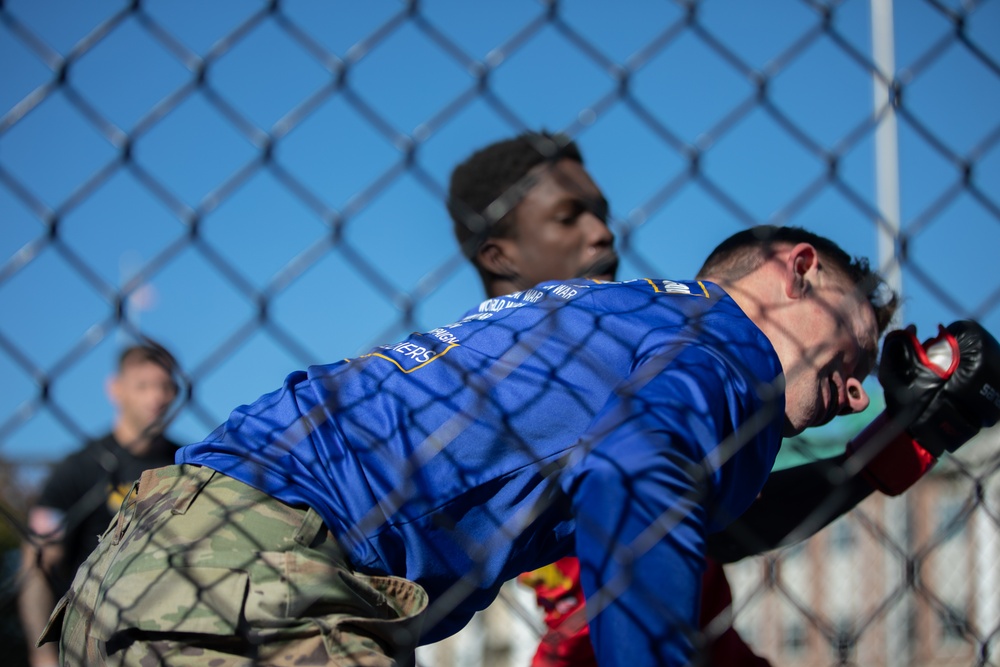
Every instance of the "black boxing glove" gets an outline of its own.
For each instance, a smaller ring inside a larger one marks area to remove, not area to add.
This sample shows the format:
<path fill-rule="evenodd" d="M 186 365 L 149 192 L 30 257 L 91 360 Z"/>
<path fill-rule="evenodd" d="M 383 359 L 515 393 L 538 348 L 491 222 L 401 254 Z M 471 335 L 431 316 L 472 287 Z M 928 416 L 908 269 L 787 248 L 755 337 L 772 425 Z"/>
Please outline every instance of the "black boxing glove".
<path fill-rule="evenodd" d="M 938 335 L 921 345 L 912 326 L 886 335 L 877 376 L 885 392 L 886 412 L 899 423 L 933 456 L 938 457 L 945 451 L 953 452 L 978 433 L 980 429 L 995 425 L 1000 418 L 1000 343 L 978 323 L 968 320 L 961 320 L 940 328 Z"/>
<path fill-rule="evenodd" d="M 887 408 L 849 444 L 847 450 L 862 467 L 860 474 L 872 487 L 889 495 L 898 495 L 907 489 L 933 467 L 943 451 L 953 452 L 974 436 L 981 428 L 993 426 L 1000 417 L 1000 344 L 984 329 L 973 321 L 958 321 L 945 328 L 940 326 L 938 335 L 922 344 L 917 340 L 915 327 L 892 332 L 886 337 L 879 369 L 879 379 L 884 389 Z"/>

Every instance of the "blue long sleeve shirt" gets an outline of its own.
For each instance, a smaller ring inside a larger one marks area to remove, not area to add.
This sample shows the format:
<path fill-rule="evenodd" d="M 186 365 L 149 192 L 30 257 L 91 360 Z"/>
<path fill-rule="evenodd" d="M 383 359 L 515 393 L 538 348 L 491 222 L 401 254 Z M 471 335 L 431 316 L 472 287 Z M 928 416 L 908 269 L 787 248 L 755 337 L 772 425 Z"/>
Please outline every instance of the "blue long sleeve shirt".
<path fill-rule="evenodd" d="M 359 571 L 403 576 L 422 585 L 444 617 L 424 638 L 432 642 L 457 630 L 495 597 L 502 582 L 574 552 L 579 558 L 598 658 L 601 665 L 683 665 L 693 655 L 706 534 L 719 530 L 744 511 L 760 491 L 777 453 L 785 417 L 780 364 L 770 342 L 721 289 L 710 283 L 644 279 L 622 283 L 548 282 L 526 291 L 486 301 L 457 322 L 380 347 L 363 356 L 290 374 L 281 388 L 238 410 L 203 441 L 180 449 L 176 462 L 209 466 L 290 504 L 310 506 L 321 514 Z"/>

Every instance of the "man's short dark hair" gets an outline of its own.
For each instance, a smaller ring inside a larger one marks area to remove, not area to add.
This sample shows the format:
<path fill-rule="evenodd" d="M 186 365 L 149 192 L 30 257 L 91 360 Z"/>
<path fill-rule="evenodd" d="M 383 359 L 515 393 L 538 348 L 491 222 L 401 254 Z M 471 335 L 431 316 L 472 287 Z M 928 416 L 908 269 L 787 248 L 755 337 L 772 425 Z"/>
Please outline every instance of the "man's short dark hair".
<path fill-rule="evenodd" d="M 887 329 L 898 307 L 899 297 L 885 282 L 881 275 L 871 268 L 867 259 L 862 257 L 852 257 L 831 240 L 799 227 L 766 225 L 760 225 L 734 234 L 717 246 L 705 261 L 697 277 L 713 276 L 728 281 L 736 281 L 757 269 L 770 257 L 776 244 L 789 244 L 808 243 L 814 246 L 821 256 L 850 281 L 867 299 L 874 309 L 879 336 Z"/>
<path fill-rule="evenodd" d="M 149 362 L 157 364 L 176 380 L 176 374 L 178 366 L 175 358 L 168 350 L 158 343 L 146 338 L 142 343 L 129 346 L 123 349 L 119 355 L 117 367 L 119 374 L 123 371 L 125 367 L 132 364 Z"/>
<path fill-rule="evenodd" d="M 526 132 L 514 138 L 493 143 L 477 151 L 455 168 L 451 175 L 447 207 L 454 224 L 454 233 L 467 257 L 474 258 L 477 250 L 485 239 L 502 235 L 509 226 L 508 216 L 530 188 L 532 179 L 526 178 L 531 170 L 543 163 L 555 163 L 565 158 L 583 164 L 583 159 L 578 147 L 567 135 L 543 131 L 539 132 Z"/>

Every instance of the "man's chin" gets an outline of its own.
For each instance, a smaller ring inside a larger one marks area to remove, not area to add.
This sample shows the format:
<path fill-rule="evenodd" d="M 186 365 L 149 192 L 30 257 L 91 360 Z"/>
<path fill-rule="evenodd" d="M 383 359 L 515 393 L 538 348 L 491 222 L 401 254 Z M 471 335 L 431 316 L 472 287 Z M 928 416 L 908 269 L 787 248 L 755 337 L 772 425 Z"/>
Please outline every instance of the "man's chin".
<path fill-rule="evenodd" d="M 147 425 L 142 429 L 142 433 L 146 436 L 156 436 L 161 434 L 165 430 L 167 425 L 166 416 L 162 416 L 151 420 L 147 420 Z"/>
<path fill-rule="evenodd" d="M 829 423 L 837 416 L 836 413 L 824 413 L 815 416 L 807 422 L 796 425 L 786 416 L 783 432 L 783 437 L 793 437 L 801 434 L 808 429 L 821 427 Z"/>
<path fill-rule="evenodd" d="M 599 259 L 587 267 L 582 274 L 586 278 L 604 281 L 614 281 L 615 279 L 619 264 L 619 258 L 615 255 L 610 255 Z"/>
<path fill-rule="evenodd" d="M 806 426 L 798 426 L 792 423 L 792 421 L 786 416 L 784 426 L 782 432 L 782 436 L 786 438 L 794 437 L 801 434 L 805 430 Z"/>

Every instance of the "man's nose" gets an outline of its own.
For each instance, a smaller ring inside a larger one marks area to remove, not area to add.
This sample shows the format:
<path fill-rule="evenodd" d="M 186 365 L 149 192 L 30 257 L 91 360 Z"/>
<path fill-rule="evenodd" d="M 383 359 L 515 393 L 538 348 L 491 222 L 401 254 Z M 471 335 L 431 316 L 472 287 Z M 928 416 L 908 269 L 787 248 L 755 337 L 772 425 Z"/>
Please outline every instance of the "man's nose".
<path fill-rule="evenodd" d="M 610 247 L 614 245 L 615 236 L 605 221 L 593 213 L 589 212 L 585 214 L 588 227 L 588 234 L 591 244 L 595 246 L 603 246 Z"/>

